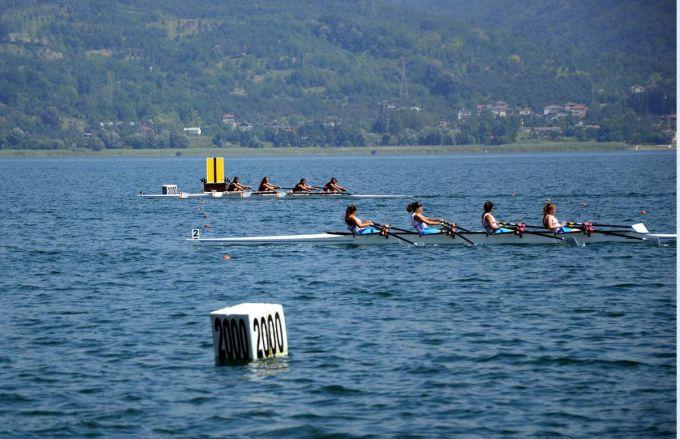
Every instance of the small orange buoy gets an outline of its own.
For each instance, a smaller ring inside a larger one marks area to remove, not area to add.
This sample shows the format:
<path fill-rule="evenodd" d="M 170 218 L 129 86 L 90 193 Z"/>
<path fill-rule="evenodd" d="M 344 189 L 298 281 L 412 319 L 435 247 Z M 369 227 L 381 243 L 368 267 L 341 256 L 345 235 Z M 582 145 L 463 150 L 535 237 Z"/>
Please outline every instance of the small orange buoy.
<path fill-rule="evenodd" d="M 641 209 L 640 214 L 646 215 L 648 212 L 646 210 L 642 210 Z"/>
<path fill-rule="evenodd" d="M 208 224 L 204 224 L 204 228 L 209 228 L 212 227 Z"/>
<path fill-rule="evenodd" d="M 222 259 L 225 260 L 229 260 L 231 259 L 229 255 L 225 254 Z"/>

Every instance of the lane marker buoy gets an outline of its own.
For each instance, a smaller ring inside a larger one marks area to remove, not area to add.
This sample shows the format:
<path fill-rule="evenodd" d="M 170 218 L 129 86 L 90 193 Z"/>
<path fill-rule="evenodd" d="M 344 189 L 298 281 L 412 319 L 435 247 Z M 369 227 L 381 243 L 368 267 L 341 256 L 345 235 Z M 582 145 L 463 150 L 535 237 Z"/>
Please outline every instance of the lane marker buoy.
<path fill-rule="evenodd" d="M 214 343 L 215 363 L 220 364 L 241 363 L 288 355 L 288 349 L 287 334 L 283 309 L 281 304 L 255 303 L 244 303 L 237 305 L 216 310 L 210 313 L 211 325 Z"/>

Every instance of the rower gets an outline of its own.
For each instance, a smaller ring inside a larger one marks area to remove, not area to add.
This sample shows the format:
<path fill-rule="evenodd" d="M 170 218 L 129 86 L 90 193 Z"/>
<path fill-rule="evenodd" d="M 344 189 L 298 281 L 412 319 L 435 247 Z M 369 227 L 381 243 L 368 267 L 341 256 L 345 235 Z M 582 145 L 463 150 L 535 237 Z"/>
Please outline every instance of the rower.
<path fill-rule="evenodd" d="M 295 185 L 295 187 L 291 190 L 294 192 L 310 192 L 315 190 L 319 188 L 307 184 L 306 179 L 302 178 L 299 183 Z"/>
<path fill-rule="evenodd" d="M 444 219 L 432 219 L 423 215 L 423 205 L 417 201 L 409 204 L 406 208 L 407 212 L 411 213 L 411 225 L 417 230 L 420 235 L 434 234 L 441 233 L 441 229 L 427 226 L 434 225 L 445 225 Z"/>
<path fill-rule="evenodd" d="M 229 185 L 227 189 L 228 192 L 231 192 L 244 191 L 251 188 L 247 186 L 242 184 L 241 184 L 238 176 L 235 176 L 233 180 Z"/>
<path fill-rule="evenodd" d="M 350 205 L 346 208 L 345 217 L 345 222 L 348 228 L 353 235 L 363 235 L 376 233 L 380 233 L 381 231 L 374 227 L 374 223 L 371 220 L 363 221 L 356 215 L 357 209 L 356 205 Z"/>
<path fill-rule="evenodd" d="M 265 176 L 262 180 L 258 189 L 258 192 L 276 192 L 276 189 L 278 189 L 281 187 L 271 184 L 268 176 Z"/>
<path fill-rule="evenodd" d="M 325 192 L 345 192 L 348 190 L 337 183 L 337 179 L 333 176 L 330 181 L 324 185 L 322 191 Z"/>
<path fill-rule="evenodd" d="M 553 203 L 545 203 L 543 210 L 543 226 L 548 229 L 556 233 L 566 233 L 576 230 L 565 226 L 567 222 L 560 222 L 555 216 L 557 209 L 556 205 Z"/>
<path fill-rule="evenodd" d="M 490 200 L 484 203 L 484 213 L 481 219 L 481 223 L 488 235 L 489 234 L 511 233 L 513 231 L 504 227 L 499 226 L 495 218 L 492 213 L 493 209 L 493 204 Z"/>

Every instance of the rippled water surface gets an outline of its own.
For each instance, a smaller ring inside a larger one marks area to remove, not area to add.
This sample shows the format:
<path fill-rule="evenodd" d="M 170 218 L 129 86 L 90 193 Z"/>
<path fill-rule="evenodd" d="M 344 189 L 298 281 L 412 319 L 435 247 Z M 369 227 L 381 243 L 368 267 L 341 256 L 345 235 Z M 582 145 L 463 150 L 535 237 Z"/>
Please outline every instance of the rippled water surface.
<path fill-rule="evenodd" d="M 530 246 L 486 247 L 336 246 L 193 247 L 184 240 L 195 226 L 206 236 L 306 233 L 341 228 L 345 200 L 145 200 L 134 196 L 138 191 L 159 192 L 161 183 L 177 183 L 182 190 L 198 190 L 204 170 L 203 159 L 6 159 L 0 161 L 0 271 L 0 435 L 112 435 L 141 436 L 312 435 L 533 436 L 651 437 L 675 435 L 676 248 L 632 244 L 594 244 L 586 247 Z M 558 218 L 626 223 L 645 222 L 651 231 L 673 232 L 676 218 L 676 154 L 495 155 L 426 157 L 312 157 L 227 159 L 227 173 L 253 184 L 267 173 L 275 183 L 290 185 L 303 176 L 316 184 L 333 175 L 357 193 L 400 193 L 417 195 L 431 215 L 444 216 L 476 229 L 484 200 L 494 200 L 497 217 L 539 223 L 541 206 L 548 196 L 559 204 Z M 215 367 L 208 313 L 216 308 L 248 301 L 281 303 L 285 308 L 290 357 L 244 366 Z M 362 217 L 405 225 L 404 199 L 356 200 Z"/>

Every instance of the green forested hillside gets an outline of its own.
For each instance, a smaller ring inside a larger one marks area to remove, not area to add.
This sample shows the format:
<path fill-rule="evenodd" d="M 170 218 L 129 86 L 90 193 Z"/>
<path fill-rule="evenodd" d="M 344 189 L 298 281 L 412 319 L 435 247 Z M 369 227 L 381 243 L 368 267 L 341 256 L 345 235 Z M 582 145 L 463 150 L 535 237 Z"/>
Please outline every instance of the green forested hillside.
<path fill-rule="evenodd" d="M 672 0 L 634 1 L 592 1 L 420 0 L 291 1 L 287 0 L 228 1 L 220 0 L 20 1 L 0 1 L 0 148 L 33 148 L 186 146 L 183 127 L 201 127 L 202 134 L 218 145 L 334 145 L 508 142 L 520 135 L 548 135 L 636 142 L 665 142 L 671 139 L 670 120 L 658 116 L 675 112 L 675 4 Z M 587 114 L 576 117 L 568 111 L 543 119 L 544 106 L 569 102 L 587 105 Z M 476 111 L 476 104 L 507 103 L 508 111 Z M 531 126 L 560 127 L 560 131 L 530 131 Z M 223 123 L 224 113 L 235 114 L 234 119 Z M 460 110 L 468 110 L 471 115 L 458 118 Z M 518 109 L 529 109 L 533 114 L 520 115 Z"/>

